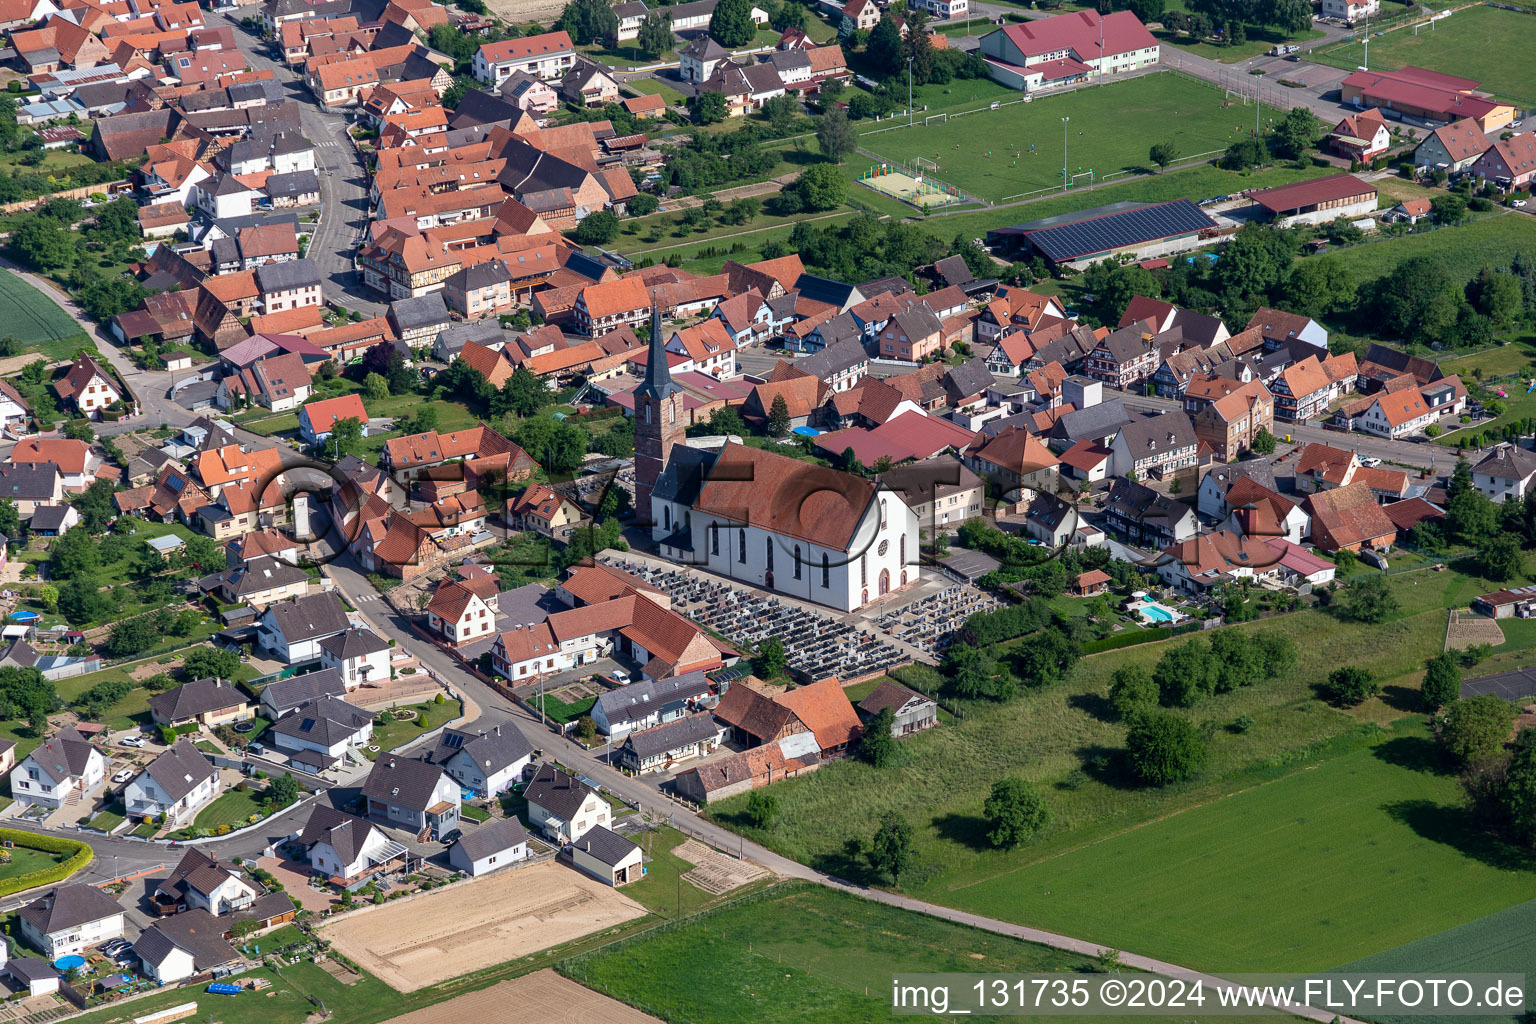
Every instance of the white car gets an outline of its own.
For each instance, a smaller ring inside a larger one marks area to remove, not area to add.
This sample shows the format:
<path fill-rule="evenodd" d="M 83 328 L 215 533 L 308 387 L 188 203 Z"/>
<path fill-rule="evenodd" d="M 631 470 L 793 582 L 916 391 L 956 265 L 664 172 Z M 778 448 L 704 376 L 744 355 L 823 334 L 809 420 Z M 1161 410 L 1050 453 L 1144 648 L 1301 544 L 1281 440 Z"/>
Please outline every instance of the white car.
<path fill-rule="evenodd" d="M 128 736 L 119 741 L 122 745 L 132 747 L 142 747 L 146 744 L 144 738 L 139 736 Z"/>
<path fill-rule="evenodd" d="M 112 776 L 112 781 L 114 784 L 123 783 L 134 777 L 135 771 L 130 768 L 126 768 L 119 771 Z"/>
<path fill-rule="evenodd" d="M 1511 206 L 1515 208 L 1523 208 L 1527 206 L 1527 200 L 1521 199 L 1511 201 Z"/>
<path fill-rule="evenodd" d="M 629 675 L 625 670 L 617 669 L 611 673 L 611 677 L 615 683 L 622 686 L 627 685 L 632 681 Z"/>
<path fill-rule="evenodd" d="M 1371 469 L 1381 465 L 1381 459 L 1372 457 L 1362 457 L 1360 460 L 1361 465 Z"/>

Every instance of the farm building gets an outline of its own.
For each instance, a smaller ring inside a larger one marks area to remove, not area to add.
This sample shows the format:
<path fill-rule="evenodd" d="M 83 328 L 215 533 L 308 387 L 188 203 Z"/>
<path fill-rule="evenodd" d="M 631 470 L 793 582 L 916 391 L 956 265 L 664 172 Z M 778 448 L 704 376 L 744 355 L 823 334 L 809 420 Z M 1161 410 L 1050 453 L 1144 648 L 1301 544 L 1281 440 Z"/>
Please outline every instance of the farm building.
<path fill-rule="evenodd" d="M 1377 189 L 1351 174 L 1339 174 L 1285 185 L 1247 191 L 1245 195 L 1270 215 L 1278 227 L 1325 223 L 1343 217 L 1354 217 L 1374 212 L 1377 205 Z"/>
<path fill-rule="evenodd" d="M 1453 122 L 1470 117 L 1483 132 L 1491 132 L 1510 124 L 1517 116 L 1514 107 L 1476 93 L 1479 82 L 1410 66 L 1394 71 L 1357 71 L 1344 78 L 1340 86 L 1340 102 L 1361 109 L 1376 107 L 1382 111 L 1423 127 L 1429 127 L 1425 122 Z"/>
<path fill-rule="evenodd" d="M 1196 248 L 1217 236 L 1221 226 L 1188 199 L 1154 204 L 1123 202 L 987 231 L 986 243 L 1025 258 L 1037 254 L 1056 265 L 1082 268 L 1104 259 L 1124 255 L 1139 259 L 1178 253 Z"/>
<path fill-rule="evenodd" d="M 571 844 L 572 864 L 580 870 L 610 885 L 617 886 L 640 879 L 645 873 L 642 850 L 634 842 L 602 826 L 594 826 Z"/>

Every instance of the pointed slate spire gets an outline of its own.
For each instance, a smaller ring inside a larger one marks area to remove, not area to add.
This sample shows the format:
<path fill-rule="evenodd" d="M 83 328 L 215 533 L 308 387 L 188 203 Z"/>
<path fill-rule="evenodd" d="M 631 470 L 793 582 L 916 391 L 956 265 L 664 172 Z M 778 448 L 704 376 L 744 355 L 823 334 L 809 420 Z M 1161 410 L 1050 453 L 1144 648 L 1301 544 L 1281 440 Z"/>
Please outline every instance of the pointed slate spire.
<path fill-rule="evenodd" d="M 658 401 L 681 391 L 680 387 L 672 381 L 662 338 L 659 308 L 653 292 L 652 301 L 651 333 L 649 342 L 646 375 L 638 392 Z"/>

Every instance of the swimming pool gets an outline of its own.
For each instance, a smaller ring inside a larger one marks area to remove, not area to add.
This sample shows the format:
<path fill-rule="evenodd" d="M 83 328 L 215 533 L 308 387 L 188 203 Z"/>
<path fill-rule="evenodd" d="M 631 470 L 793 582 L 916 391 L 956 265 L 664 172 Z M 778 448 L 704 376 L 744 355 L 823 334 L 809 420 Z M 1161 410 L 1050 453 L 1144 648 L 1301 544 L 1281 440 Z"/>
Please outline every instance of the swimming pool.
<path fill-rule="evenodd" d="M 71 969 L 82 967 L 86 964 L 86 960 L 83 956 L 75 954 L 70 954 L 58 958 L 54 962 L 53 966 L 62 971 L 67 971 Z"/>
<path fill-rule="evenodd" d="M 1155 603 L 1146 603 L 1139 609 L 1142 615 L 1149 620 L 1159 622 L 1173 622 L 1178 618 L 1177 613 L 1165 607 Z"/>

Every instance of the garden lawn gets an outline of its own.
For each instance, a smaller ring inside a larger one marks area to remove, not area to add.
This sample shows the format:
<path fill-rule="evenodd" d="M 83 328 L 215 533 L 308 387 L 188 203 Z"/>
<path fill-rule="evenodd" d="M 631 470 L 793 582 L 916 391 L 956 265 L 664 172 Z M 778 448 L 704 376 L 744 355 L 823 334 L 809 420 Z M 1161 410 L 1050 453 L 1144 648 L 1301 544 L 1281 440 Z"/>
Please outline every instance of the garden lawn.
<path fill-rule="evenodd" d="M 977 112 L 940 123 L 860 135 L 861 147 L 878 156 L 912 166 L 916 157 L 935 160 L 939 166 L 932 176 L 984 199 L 999 201 L 1062 184 L 1062 117 L 1069 117 L 1066 164 L 1073 175 L 1094 171 L 1096 180 L 1114 172 L 1136 172 L 1149 167 L 1148 150 L 1152 142 L 1173 141 L 1182 159 L 1217 153 L 1251 132 L 1253 108 L 1242 106 L 1223 108 L 1224 94 L 1214 87 L 1170 72 L 1125 81 Z M 1126 132 L 1126 124 L 1157 126 L 1147 132 Z M 1282 112 L 1270 110 L 1264 116 L 1279 117 Z"/>
<path fill-rule="evenodd" d="M 964 721 L 904 739 L 902 763 L 880 771 L 854 759 L 829 764 L 814 774 L 775 786 L 780 811 L 766 832 L 746 824 L 742 797 L 711 806 L 708 814 L 787 856 L 858 882 L 887 883 L 845 850 L 849 840 L 868 842 L 881 815 L 898 812 L 914 825 L 918 867 L 903 878 L 903 887 L 924 899 L 988 907 L 988 913 L 1036 925 L 1035 908 L 1010 907 L 1011 893 L 1029 880 L 1018 870 L 1059 856 L 1067 867 L 1099 841 L 1356 750 L 1379 738 L 1379 726 L 1419 712 L 1417 692 L 1423 661 L 1440 650 L 1448 607 L 1464 605 L 1491 584 L 1456 571 L 1391 575 L 1387 583 L 1402 605 L 1398 617 L 1376 626 L 1349 622 L 1317 609 L 1225 628 L 1243 631 L 1277 629 L 1294 639 L 1298 667 L 1281 677 L 1217 696 L 1183 715 L 1213 727 L 1207 775 L 1181 787 L 1150 789 L 1127 784 L 1121 763 L 1126 728 L 1112 717 L 1105 702 L 1110 676 L 1120 666 L 1139 665 L 1151 670 L 1164 651 L 1188 638 L 1138 645 L 1082 659 L 1065 684 L 1028 693 L 1007 706 L 968 702 Z M 982 806 L 993 782 L 1006 774 L 1023 777 L 1041 789 L 1054 815 L 1051 827 L 1028 848 L 1000 852 L 986 843 Z M 1342 663 L 1358 664 L 1384 683 L 1384 696 L 1345 713 L 1320 702 L 1313 687 Z M 1165 939 L 1129 948 L 1183 963 L 1175 953 L 1205 940 L 1170 929 Z M 1340 950 L 1333 959 L 1296 967 L 1326 967 L 1380 947 Z M 1190 965 L 1239 970 L 1256 964 L 1204 960 Z M 1244 714 L 1254 722 L 1242 735 L 1225 728 Z M 1279 953 L 1287 948 L 1278 924 L 1267 948 Z M 1326 872 L 1327 858 L 1300 858 Z M 1241 895 L 1214 887 L 1211 899 Z M 1266 929 L 1260 916 L 1249 924 L 1256 934 Z"/>
<path fill-rule="evenodd" d="M 70 358 L 80 348 L 95 348 L 89 339 L 81 330 L 78 324 L 50 299 L 28 283 L 18 274 L 8 272 L 0 276 L 0 335 L 13 337 L 27 346 L 27 350 L 52 359 Z"/>
<path fill-rule="evenodd" d="M 1507 59 L 1508 41 L 1536 34 L 1536 22 L 1531 15 L 1481 5 L 1459 9 L 1451 16 L 1429 26 L 1421 26 L 1416 36 L 1412 28 L 1394 30 L 1371 39 L 1370 58 L 1372 69 L 1395 69 L 1410 65 L 1480 81 L 1482 89 L 1524 107 L 1536 103 L 1536 68 L 1531 62 Z M 1351 44 L 1308 55 L 1307 59 L 1352 71 L 1363 63 L 1363 46 Z"/>
<path fill-rule="evenodd" d="M 530 700 L 535 709 L 542 707 L 544 713 L 550 720 L 563 725 L 575 721 L 589 713 L 595 704 L 596 697 L 589 697 L 569 704 L 547 695 L 541 697 L 535 696 Z"/>
<path fill-rule="evenodd" d="M 60 863 L 70 855 L 66 854 L 58 855 L 43 851 L 18 847 L 4 852 L 10 855 L 9 863 L 0 864 L 0 882 L 34 871 L 44 870 Z"/>
<path fill-rule="evenodd" d="M 241 983 L 260 977 L 271 986 L 259 991 L 248 990 L 232 996 L 209 996 L 195 989 L 204 1020 L 211 1016 L 224 1024 L 301 1024 L 316 1012 L 311 996 L 327 1007 L 335 1024 L 372 1024 L 416 1008 L 397 992 L 369 974 L 353 985 L 346 985 L 305 958 L 295 965 L 283 964 L 281 974 L 263 967 L 238 976 Z M 131 1015 L 147 1015 L 185 1003 L 191 998 L 187 989 L 171 987 L 131 1003 Z M 84 1024 L 107 1024 L 127 1019 L 128 1007 L 111 1004 L 76 1018 Z M 264 949 L 273 944 L 271 935 L 258 940 Z"/>
<path fill-rule="evenodd" d="M 246 825 L 250 816 L 264 814 L 264 794 L 248 787 L 244 790 L 229 789 L 200 811 L 193 822 L 193 828 L 212 830 L 226 824 L 233 829 Z"/>
<path fill-rule="evenodd" d="M 639 881 L 625 887 L 624 893 L 652 911 L 669 919 L 675 919 L 681 894 L 681 908 L 684 915 L 691 915 L 717 899 L 684 879 L 679 890 L 679 878 L 694 868 L 692 864 L 671 852 L 687 840 L 687 836 L 673 829 L 664 828 L 639 834 L 639 843 L 649 858 L 646 862 L 646 875 Z M 731 898 L 743 894 L 738 890 L 725 896 Z"/>
<path fill-rule="evenodd" d="M 379 713 L 386 719 L 387 725 L 375 725 L 371 745 L 378 746 L 378 751 L 365 751 L 370 760 L 376 758 L 379 753 L 386 752 L 409 742 L 413 739 L 459 716 L 461 709 L 457 702 L 445 699 L 441 704 L 428 702 L 399 709 L 416 711 L 418 716 L 409 720 L 395 720 L 391 713 L 393 709 L 387 709 Z"/>
<path fill-rule="evenodd" d="M 637 93 L 662 96 L 668 104 L 681 104 L 684 100 L 683 95 L 676 89 L 667 83 L 655 78 L 631 78 L 624 83 L 625 87 Z"/>
<path fill-rule="evenodd" d="M 668 1021 L 726 1021 L 747 1017 L 761 1024 L 856 1024 L 891 1020 L 890 988 L 892 972 L 1015 973 L 1071 973 L 1091 969 L 1092 961 L 1083 956 L 1039 946 L 802 883 L 792 883 L 672 929 L 658 930 L 564 962 L 557 969 L 577 981 Z"/>

